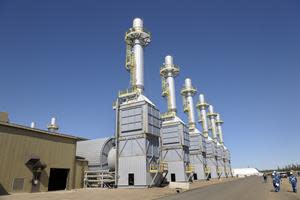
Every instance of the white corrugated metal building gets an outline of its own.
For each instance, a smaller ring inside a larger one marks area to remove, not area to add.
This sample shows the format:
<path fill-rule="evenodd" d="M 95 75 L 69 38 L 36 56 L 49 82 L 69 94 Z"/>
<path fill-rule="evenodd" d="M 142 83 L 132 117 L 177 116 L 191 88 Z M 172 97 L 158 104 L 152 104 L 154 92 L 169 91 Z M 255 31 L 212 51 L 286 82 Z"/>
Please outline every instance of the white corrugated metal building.
<path fill-rule="evenodd" d="M 256 175 L 254 176 L 259 176 L 262 174 L 255 168 L 235 168 L 237 169 L 233 169 L 233 176 L 238 177 L 242 177 L 253 176 Z"/>

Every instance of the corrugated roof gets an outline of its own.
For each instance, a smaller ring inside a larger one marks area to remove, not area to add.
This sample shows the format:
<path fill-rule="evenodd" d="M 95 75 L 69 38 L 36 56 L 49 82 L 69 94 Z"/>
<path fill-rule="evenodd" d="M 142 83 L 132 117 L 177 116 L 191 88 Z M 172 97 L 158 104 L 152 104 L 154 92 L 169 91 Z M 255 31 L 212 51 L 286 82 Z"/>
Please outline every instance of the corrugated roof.
<path fill-rule="evenodd" d="M 88 140 L 85 138 L 74 136 L 67 134 L 60 133 L 56 132 L 49 132 L 49 131 L 36 128 L 33 128 L 17 124 L 11 123 L 0 122 L 1 127 L 2 126 L 5 126 L 27 130 L 31 131 L 45 134 L 55 136 L 67 138 L 73 139 L 79 141 L 84 140 Z"/>
<path fill-rule="evenodd" d="M 255 168 L 236 168 L 232 170 L 234 175 L 234 176 L 239 175 L 257 175 L 261 173 Z"/>

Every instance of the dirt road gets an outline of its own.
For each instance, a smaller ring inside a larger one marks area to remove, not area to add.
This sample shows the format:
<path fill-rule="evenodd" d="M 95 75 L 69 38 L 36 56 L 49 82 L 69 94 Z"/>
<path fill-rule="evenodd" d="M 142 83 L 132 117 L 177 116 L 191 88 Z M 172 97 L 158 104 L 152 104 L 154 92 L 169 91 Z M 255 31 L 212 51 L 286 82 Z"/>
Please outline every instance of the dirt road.
<path fill-rule="evenodd" d="M 261 177 L 248 177 L 250 178 L 240 179 L 236 181 L 219 184 L 188 191 L 183 193 L 163 198 L 160 200 L 197 200 L 201 199 L 212 200 L 300 200 L 300 193 L 295 194 L 291 192 L 291 188 L 286 178 L 282 180 L 282 187 L 279 193 L 274 192 L 270 179 L 267 183 L 263 183 Z"/>
<path fill-rule="evenodd" d="M 5 196 L 0 196 L 0 200 L 128 200 L 148 200 L 163 198 L 160 200 L 174 200 L 178 199 L 191 200 L 197 199 L 214 200 L 300 200 L 300 193 L 295 194 L 291 192 L 291 188 L 286 179 L 283 179 L 282 190 L 278 193 L 273 192 L 272 183 L 270 182 L 266 184 L 262 182 L 261 178 L 257 177 L 248 177 L 250 178 L 238 179 L 231 179 L 204 181 L 195 182 L 191 184 L 191 190 L 183 193 L 177 194 L 175 189 L 169 189 L 168 187 L 162 188 L 140 189 L 102 189 L 98 188 L 90 189 L 82 189 L 67 191 L 46 192 L 38 193 L 31 193 L 17 194 Z"/>

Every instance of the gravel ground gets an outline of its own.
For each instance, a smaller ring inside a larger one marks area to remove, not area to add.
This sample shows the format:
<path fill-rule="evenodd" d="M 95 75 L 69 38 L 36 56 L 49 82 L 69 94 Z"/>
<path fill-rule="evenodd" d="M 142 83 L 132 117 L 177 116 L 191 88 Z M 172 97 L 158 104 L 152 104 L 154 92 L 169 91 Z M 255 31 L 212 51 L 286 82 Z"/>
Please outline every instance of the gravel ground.
<path fill-rule="evenodd" d="M 102 200 L 100 199 L 109 200 L 123 200 L 127 199 L 134 200 L 146 200 L 155 199 L 174 194 L 176 194 L 176 189 L 170 189 L 167 187 L 162 188 L 136 189 L 108 189 L 94 188 L 82 189 L 67 191 L 46 192 L 38 193 L 30 193 L 16 194 L 5 196 L 0 196 L 0 200 L 59 200 Z M 236 180 L 232 178 L 228 179 L 205 181 L 200 181 L 192 183 L 189 188 L 193 189 L 203 187 L 210 185 L 223 183 L 226 182 Z"/>

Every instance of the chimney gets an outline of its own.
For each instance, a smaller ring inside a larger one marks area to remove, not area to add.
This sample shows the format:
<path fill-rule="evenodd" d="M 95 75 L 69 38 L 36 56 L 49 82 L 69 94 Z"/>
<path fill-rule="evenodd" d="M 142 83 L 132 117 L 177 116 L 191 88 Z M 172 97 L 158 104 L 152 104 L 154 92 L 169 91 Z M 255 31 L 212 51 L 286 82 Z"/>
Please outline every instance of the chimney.
<path fill-rule="evenodd" d="M 0 122 L 9 123 L 8 113 L 6 112 L 0 112 Z"/>
<path fill-rule="evenodd" d="M 57 124 L 56 123 L 56 118 L 54 117 L 51 118 L 51 123 L 49 124 L 47 128 L 48 128 L 48 131 L 53 132 L 57 132 L 57 131 L 59 128 Z"/>
<path fill-rule="evenodd" d="M 30 127 L 33 128 L 37 127 L 36 126 L 35 122 L 31 122 L 31 123 Z"/>

